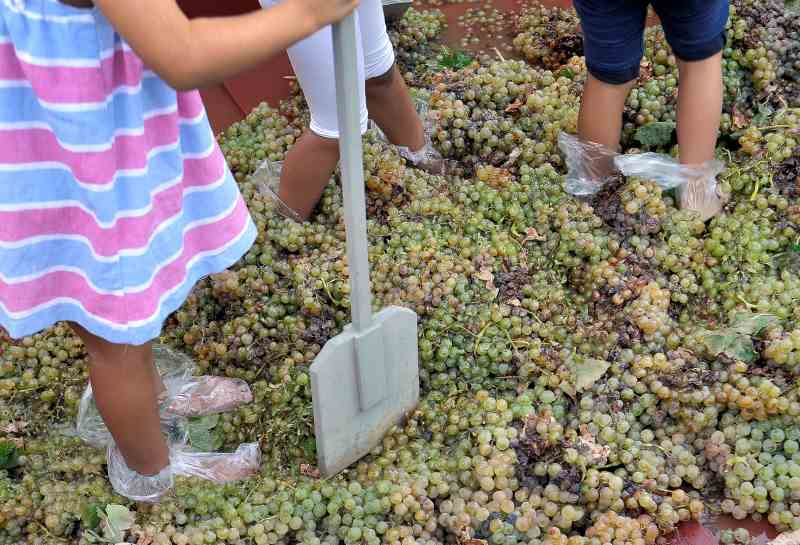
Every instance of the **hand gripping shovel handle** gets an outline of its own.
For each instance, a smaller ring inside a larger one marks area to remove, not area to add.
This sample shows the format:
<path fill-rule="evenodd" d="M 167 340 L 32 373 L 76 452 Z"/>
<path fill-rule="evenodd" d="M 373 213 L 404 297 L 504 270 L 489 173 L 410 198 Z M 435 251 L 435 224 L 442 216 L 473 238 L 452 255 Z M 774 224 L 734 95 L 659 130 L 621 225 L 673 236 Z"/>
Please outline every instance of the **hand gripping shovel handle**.
<path fill-rule="evenodd" d="M 369 270 L 366 208 L 362 154 L 360 109 L 358 101 L 359 85 L 357 67 L 356 20 L 354 12 L 333 27 L 333 37 L 338 117 L 340 133 L 340 155 L 341 177 L 343 189 L 348 261 L 350 275 L 352 319 L 356 332 L 364 332 L 372 326 L 372 318 Z"/>

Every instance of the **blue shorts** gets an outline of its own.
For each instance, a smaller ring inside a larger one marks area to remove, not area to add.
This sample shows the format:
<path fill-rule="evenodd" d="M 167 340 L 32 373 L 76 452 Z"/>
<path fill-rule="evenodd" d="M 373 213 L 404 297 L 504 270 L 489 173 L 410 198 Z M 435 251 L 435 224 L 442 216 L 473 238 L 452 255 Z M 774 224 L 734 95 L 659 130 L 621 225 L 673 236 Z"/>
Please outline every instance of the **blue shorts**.
<path fill-rule="evenodd" d="M 729 0 L 574 0 L 574 5 L 580 18 L 584 36 L 584 47 L 588 70 L 595 78 L 610 84 L 622 84 L 637 78 L 644 49 L 643 40 L 648 4 L 652 4 L 661 21 L 667 39 L 676 57 L 685 61 L 700 61 L 719 53 L 724 47 L 726 38 L 725 30 L 729 14 Z"/>

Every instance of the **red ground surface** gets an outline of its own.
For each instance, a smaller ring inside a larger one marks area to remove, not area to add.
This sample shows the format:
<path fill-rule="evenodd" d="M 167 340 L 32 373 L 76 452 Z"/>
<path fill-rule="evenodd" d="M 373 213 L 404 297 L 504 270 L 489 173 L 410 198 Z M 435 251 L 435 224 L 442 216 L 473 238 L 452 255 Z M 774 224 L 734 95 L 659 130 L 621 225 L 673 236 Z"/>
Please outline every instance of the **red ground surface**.
<path fill-rule="evenodd" d="M 283 54 L 277 56 L 259 68 L 224 83 L 202 91 L 212 124 L 216 130 L 221 130 L 240 119 L 263 100 L 275 106 L 279 101 L 289 95 L 289 83 L 285 77 L 292 73 L 288 58 Z M 212 0 L 179 0 L 179 4 L 190 17 L 237 14 L 259 9 L 258 0 L 229 0 L 225 3 Z M 458 48 L 465 29 L 459 25 L 459 18 L 470 8 L 478 7 L 484 2 L 472 2 L 441 7 L 448 18 L 448 30 L 444 40 Z M 673 541 L 675 545 L 717 545 L 717 540 L 712 532 L 698 523 L 687 523 L 682 525 L 678 534 Z M 763 532 L 771 538 L 776 535 L 775 530 L 765 522 L 739 521 L 724 517 L 716 521 L 716 527 L 723 528 L 747 527 L 755 536 Z M 500 10 L 515 11 L 519 7 L 521 0 L 493 0 L 494 7 Z M 483 42 L 476 47 L 490 50 L 504 43 L 508 36 L 502 37 L 495 43 Z M 565 7 L 571 5 L 571 0 L 543 0 L 543 3 Z M 418 0 L 418 4 L 424 7 L 426 3 Z"/>

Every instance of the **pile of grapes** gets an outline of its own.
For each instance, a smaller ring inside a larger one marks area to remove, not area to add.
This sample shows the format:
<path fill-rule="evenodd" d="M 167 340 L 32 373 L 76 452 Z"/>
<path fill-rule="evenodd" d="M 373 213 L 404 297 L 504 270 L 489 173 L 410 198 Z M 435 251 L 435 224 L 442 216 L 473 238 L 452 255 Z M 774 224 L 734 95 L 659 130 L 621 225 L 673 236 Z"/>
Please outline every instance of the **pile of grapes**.
<path fill-rule="evenodd" d="M 318 478 L 308 368 L 325 343 L 349 322 L 349 290 L 341 189 L 332 179 L 311 222 L 301 225 L 279 217 L 250 178 L 263 159 L 282 160 L 309 116 L 300 92 L 276 109 L 263 105 L 218 137 L 259 228 L 258 242 L 232 270 L 204 280 L 164 328 L 162 343 L 193 357 L 199 373 L 242 378 L 252 385 L 254 403 L 219 417 L 193 422 L 195 447 L 229 450 L 242 442 L 261 441 L 265 462 L 258 478 L 225 486 L 180 479 L 174 494 L 156 506 L 132 505 L 114 494 L 106 478 L 104 453 L 82 444 L 73 434 L 77 406 L 87 379 L 86 353 L 64 324 L 16 343 L 0 334 L 0 544 L 87 544 L 115 535 L 108 526 L 130 510 L 124 538 L 138 544 L 342 545 L 653 545 L 667 542 L 681 522 L 723 515 L 767 521 L 781 531 L 800 529 L 800 100 L 798 96 L 798 19 L 778 0 L 734 0 L 724 58 L 726 97 L 718 153 L 726 168 L 719 179 L 731 202 L 708 225 L 676 207 L 675 195 L 647 179 L 619 177 L 590 201 L 566 194 L 558 133 L 574 133 L 586 70 L 574 12 L 528 7 L 517 20 L 516 56 L 468 56 L 438 43 L 445 24 L 441 12 L 411 10 L 391 31 L 400 62 L 418 100 L 427 102 L 434 144 L 455 166 L 442 178 L 412 168 L 372 131 L 364 139 L 374 306 L 405 305 L 418 313 L 422 398 L 418 408 L 367 457 L 333 480 Z M 626 103 L 624 149 L 676 153 L 674 126 L 678 72 L 660 27 L 648 29 L 641 80 Z M 744 531 L 723 534 L 723 543 L 748 543 Z"/>

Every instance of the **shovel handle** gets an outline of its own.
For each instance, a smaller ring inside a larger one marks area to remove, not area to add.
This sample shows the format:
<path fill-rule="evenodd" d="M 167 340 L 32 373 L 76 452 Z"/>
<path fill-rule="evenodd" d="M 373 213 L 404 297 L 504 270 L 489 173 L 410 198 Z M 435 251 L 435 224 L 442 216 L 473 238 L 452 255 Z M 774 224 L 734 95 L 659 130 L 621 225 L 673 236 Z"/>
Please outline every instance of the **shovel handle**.
<path fill-rule="evenodd" d="M 339 133 L 341 178 L 343 188 L 347 251 L 351 290 L 351 309 L 353 326 L 358 333 L 371 327 L 372 319 L 366 209 L 364 182 L 360 111 L 357 98 L 362 84 L 359 80 L 357 66 L 356 22 L 355 13 L 351 13 L 344 20 L 332 26 Z"/>

